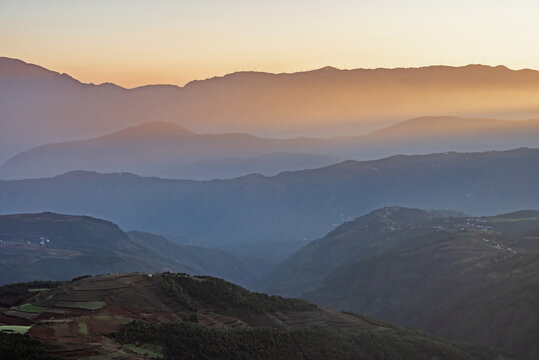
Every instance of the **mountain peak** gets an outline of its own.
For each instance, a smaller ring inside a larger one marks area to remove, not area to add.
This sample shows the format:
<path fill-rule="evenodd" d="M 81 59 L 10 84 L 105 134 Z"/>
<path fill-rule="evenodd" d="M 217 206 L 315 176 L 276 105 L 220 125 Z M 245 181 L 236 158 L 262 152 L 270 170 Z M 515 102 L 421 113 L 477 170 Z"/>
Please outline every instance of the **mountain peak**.
<path fill-rule="evenodd" d="M 337 68 L 332 66 L 325 66 L 317 70 L 322 71 L 337 71 L 341 70 Z"/>
<path fill-rule="evenodd" d="M 391 219 L 392 221 L 403 222 L 408 222 L 416 220 L 422 220 L 432 217 L 429 213 L 425 211 L 420 209 L 410 208 L 398 206 L 387 206 L 375 210 L 368 214 L 364 216 L 364 218 L 374 216 L 379 217 L 383 219 Z"/>
<path fill-rule="evenodd" d="M 60 74 L 54 71 L 49 70 L 43 67 L 33 64 L 27 63 L 21 60 L 13 58 L 5 57 L 0 57 L 0 76 L 3 77 L 19 78 L 24 77 L 54 77 L 60 75 Z"/>
<path fill-rule="evenodd" d="M 139 124 L 116 132 L 107 136 L 119 139 L 136 138 L 143 138 L 161 136 L 190 136 L 196 134 L 177 124 L 169 122 L 159 121 L 152 121 Z"/>

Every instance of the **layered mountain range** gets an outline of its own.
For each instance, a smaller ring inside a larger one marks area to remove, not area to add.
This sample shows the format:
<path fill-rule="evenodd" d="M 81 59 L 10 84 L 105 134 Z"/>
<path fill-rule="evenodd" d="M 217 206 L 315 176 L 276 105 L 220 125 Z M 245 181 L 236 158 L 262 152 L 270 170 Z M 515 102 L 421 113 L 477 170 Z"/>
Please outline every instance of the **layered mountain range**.
<path fill-rule="evenodd" d="M 271 253 L 260 247 L 250 248 L 246 245 L 273 243 L 277 248 L 280 241 L 289 244 L 287 251 L 293 252 L 310 240 L 322 236 L 340 224 L 383 206 L 396 205 L 424 208 L 451 209 L 474 214 L 492 214 L 539 207 L 538 173 L 539 153 L 538 149 L 518 149 L 509 151 L 476 153 L 447 153 L 416 156 L 396 156 L 374 161 L 348 161 L 317 169 L 282 173 L 273 177 L 252 175 L 229 180 L 201 181 L 172 180 L 144 177 L 122 173 L 101 174 L 81 171 L 44 179 L 0 181 L 0 214 L 50 211 L 71 214 L 84 214 L 112 221 L 125 229 L 135 229 L 159 234 L 188 237 L 193 244 L 218 246 L 227 245 L 227 250 L 244 252 L 269 257 L 277 263 L 290 253 Z"/>
<path fill-rule="evenodd" d="M 38 146 L 15 156 L 0 166 L 0 178 L 10 179 L 50 177 L 70 171 L 81 170 L 104 172 L 128 172 L 145 176 L 205 180 L 220 178 L 231 178 L 256 173 L 264 175 L 275 175 L 280 172 L 321 167 L 345 159 L 369 160 L 397 154 L 421 154 L 448 151 L 470 151 L 503 150 L 524 146 L 539 147 L 539 120 L 509 121 L 486 119 L 468 119 L 452 117 L 423 117 L 402 122 L 364 136 L 325 138 L 304 138 L 281 139 L 262 138 L 242 133 L 230 134 L 196 134 L 176 124 L 161 122 L 146 123 L 93 139 Z"/>
<path fill-rule="evenodd" d="M 502 66 L 496 67 L 477 65 L 458 67 L 435 66 L 419 68 L 341 70 L 328 67 L 312 71 L 288 74 L 244 72 L 189 83 L 183 87 L 168 85 L 155 85 L 127 89 L 108 83 L 98 85 L 81 83 L 69 76 L 15 59 L 0 57 L 0 162 L 38 145 L 97 137 L 149 121 L 161 121 L 179 124 L 197 133 L 247 132 L 261 136 L 323 136 L 349 134 L 358 135 L 408 119 L 430 114 L 480 118 L 522 119 L 539 117 L 539 73 L 532 70 L 511 70 Z"/>
<path fill-rule="evenodd" d="M 539 359 L 538 317 L 539 302 L 539 71 L 482 66 L 339 70 L 331 67 L 293 74 L 242 72 L 189 83 L 185 86 L 155 85 L 127 89 L 108 83 L 98 85 L 82 83 L 72 77 L 14 59 L 0 58 L 0 284 L 33 281 L 0 286 L 0 355 L 13 348 L 29 352 L 27 358 L 139 359 L 143 358 L 266 359 L 514 359 Z M 253 293 L 226 281 L 273 294 Z"/>

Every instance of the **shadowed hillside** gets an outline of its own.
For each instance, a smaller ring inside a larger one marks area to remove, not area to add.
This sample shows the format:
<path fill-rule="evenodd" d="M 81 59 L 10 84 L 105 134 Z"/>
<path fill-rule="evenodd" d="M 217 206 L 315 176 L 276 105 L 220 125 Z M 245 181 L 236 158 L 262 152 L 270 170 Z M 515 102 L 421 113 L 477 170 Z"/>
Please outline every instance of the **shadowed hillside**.
<path fill-rule="evenodd" d="M 343 224 L 322 238 L 313 241 L 286 259 L 261 281 L 261 288 L 270 293 L 286 294 L 288 296 L 298 296 L 305 291 L 315 289 L 324 283 L 327 277 L 335 271 L 366 258 L 373 257 L 386 251 L 405 239 L 431 232 L 433 228 L 420 225 L 437 216 L 424 210 L 394 207 L 380 209 L 349 222 Z"/>
<path fill-rule="evenodd" d="M 422 329 L 446 337 L 497 346 L 517 353 L 524 359 L 535 359 L 538 355 L 537 319 L 539 306 L 539 211 L 523 211 L 491 217 L 443 217 L 421 210 L 392 207 L 378 210 L 339 227 L 322 239 L 313 242 L 296 253 L 276 268 L 265 280 L 267 292 L 298 296 L 303 291 L 300 297 L 324 306 L 363 313 L 403 325 Z"/>
<path fill-rule="evenodd" d="M 86 274 L 116 273 L 130 271 L 180 271 L 195 274 L 220 276 L 245 285 L 251 285 L 265 270 L 264 264 L 256 264 L 219 250 L 193 246 L 184 246 L 172 243 L 161 236 L 139 232 L 123 232 L 116 224 L 89 217 L 43 213 L 41 214 L 21 214 L 0 216 L 0 284 L 18 281 L 41 280 L 63 280 Z"/>

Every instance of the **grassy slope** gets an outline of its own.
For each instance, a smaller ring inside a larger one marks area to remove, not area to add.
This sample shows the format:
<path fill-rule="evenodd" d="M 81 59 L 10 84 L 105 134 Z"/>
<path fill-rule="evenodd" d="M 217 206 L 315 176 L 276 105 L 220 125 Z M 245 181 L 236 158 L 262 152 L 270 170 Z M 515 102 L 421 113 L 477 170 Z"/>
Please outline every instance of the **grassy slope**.
<path fill-rule="evenodd" d="M 494 231 L 469 230 L 462 232 L 437 232 L 406 240 L 385 253 L 342 268 L 327 279 L 318 289 L 304 293 L 303 297 L 318 304 L 365 313 L 404 325 L 420 328 L 443 336 L 499 346 L 513 351 L 530 360 L 539 356 L 537 329 L 539 302 L 539 233 L 530 228 L 539 228 L 539 218 L 536 211 L 532 216 L 505 215 L 494 218 L 482 218 L 481 225 L 494 226 Z M 494 243 L 501 245 L 501 249 L 496 248 Z"/>
<path fill-rule="evenodd" d="M 326 277 L 339 268 L 381 253 L 400 242 L 431 230 L 430 228 L 420 228 L 412 225 L 422 223 L 432 218 L 431 214 L 422 210 L 397 207 L 380 209 L 349 222 L 343 224 L 322 238 L 312 242 L 298 251 L 287 259 L 261 280 L 261 286 L 264 291 L 291 296 L 297 296 L 305 291 L 314 289 L 321 285 Z"/>

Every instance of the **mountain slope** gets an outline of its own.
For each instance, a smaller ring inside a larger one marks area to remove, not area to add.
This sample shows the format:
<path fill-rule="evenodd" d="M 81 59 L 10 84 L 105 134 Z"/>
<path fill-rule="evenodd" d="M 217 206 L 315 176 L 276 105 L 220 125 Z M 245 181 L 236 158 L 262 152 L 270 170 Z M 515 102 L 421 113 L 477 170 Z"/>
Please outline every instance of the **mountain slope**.
<path fill-rule="evenodd" d="M 196 274 L 218 275 L 245 285 L 251 285 L 258 276 L 261 269 L 240 258 L 218 250 L 191 246 L 183 246 L 172 243 L 161 236 L 138 232 L 125 233 L 117 226 L 109 222 L 88 217 L 44 213 L 40 214 L 21 214 L 0 216 L 0 270 L 0 283 L 35 280 L 63 280 L 86 274 L 115 273 L 129 271 L 180 271 Z"/>
<path fill-rule="evenodd" d="M 24 152 L 13 157 L 0 167 L 0 178 L 36 178 L 53 176 L 75 170 L 88 170 L 106 172 L 132 172 L 140 175 L 179 178 L 210 178 L 234 177 L 255 172 L 272 175 L 285 170 L 298 170 L 328 165 L 340 158 L 321 154 L 330 144 L 329 140 L 306 139 L 291 139 L 287 140 L 260 138 L 247 134 L 195 134 L 176 124 L 161 122 L 150 122 L 119 131 L 112 134 L 92 139 L 39 146 Z M 310 150 L 321 153 L 320 155 L 297 153 Z"/>
<path fill-rule="evenodd" d="M 322 238 L 313 241 L 286 259 L 261 280 L 261 287 L 269 293 L 276 293 L 288 296 L 297 296 L 306 291 L 314 289 L 322 285 L 326 277 L 339 268 L 382 253 L 402 241 L 432 230 L 429 228 L 417 226 L 426 222 L 435 216 L 423 210 L 394 207 L 377 210 L 340 226 Z"/>
<path fill-rule="evenodd" d="M 91 139 L 39 146 L 16 155 L 0 166 L 0 178 L 11 179 L 48 177 L 76 170 L 85 170 L 103 172 L 130 172 L 138 175 L 188 179 L 199 179 L 230 178 L 255 173 L 274 175 L 282 171 L 299 170 L 328 165 L 342 159 L 370 159 L 397 154 L 420 154 L 453 150 L 466 151 L 503 150 L 521 146 L 539 147 L 539 120 L 509 121 L 486 119 L 468 119 L 452 117 L 424 117 L 406 121 L 361 137 L 271 139 L 257 137 L 247 134 L 195 134 L 176 124 L 161 122 L 151 122 L 128 128 L 109 135 Z"/>
<path fill-rule="evenodd" d="M 282 173 L 274 177 L 253 175 L 235 179 L 203 182 L 138 177 L 130 174 L 102 174 L 83 172 L 75 172 L 48 179 L 0 181 L 0 213 L 11 213 L 52 211 L 61 213 L 84 214 L 111 220 L 126 229 L 137 229 L 155 233 L 188 236 L 197 239 L 197 244 L 252 244 L 268 242 L 294 242 L 314 239 L 324 235 L 348 219 L 355 218 L 382 206 L 393 205 L 423 208 L 449 208 L 473 214 L 494 214 L 526 208 L 539 208 L 539 190 L 536 180 L 539 176 L 539 149 L 520 149 L 503 152 L 434 154 L 422 156 L 399 156 L 373 161 L 360 162 L 348 161 L 319 169 Z"/>
<path fill-rule="evenodd" d="M 112 141 L 132 141 L 130 142 L 139 141 L 166 140 L 169 138 L 177 139 L 178 138 L 196 135 L 193 132 L 177 124 L 160 121 L 153 121 L 140 124 L 140 125 L 130 127 L 96 139 L 103 142 Z"/>
<path fill-rule="evenodd" d="M 412 330 L 408 330 L 357 315 L 341 313 L 316 307 L 303 301 L 250 292 L 236 285 L 211 277 L 191 277 L 184 274 L 159 274 L 122 274 L 83 278 L 42 289 L 36 295 L 27 297 L 9 309 L 0 309 L 2 321 L 21 319 L 26 320 L 28 333 L 32 338 L 40 340 L 48 353 L 61 358 L 93 358 L 97 356 L 109 358 L 138 359 L 142 356 L 153 358 L 193 358 L 216 359 L 230 358 L 269 359 L 400 359 L 404 358 L 425 359 L 513 359 L 500 351 L 477 346 L 454 343 Z M 12 291 L 35 291 L 34 284 L 19 284 L 6 289 L 0 287 L 0 301 Z"/>
<path fill-rule="evenodd" d="M 403 325 L 418 328 L 446 337 L 497 346 L 515 352 L 524 359 L 536 359 L 539 353 L 537 325 L 539 288 L 539 211 L 527 211 L 490 217 L 456 217 L 438 218 L 424 215 L 397 221 L 388 221 L 373 231 L 369 219 L 384 216 L 388 220 L 393 220 L 403 213 L 414 214 L 413 209 L 385 208 L 346 224 L 311 245 L 318 251 L 312 251 L 308 246 L 292 256 L 273 272 L 273 289 L 285 291 L 295 285 L 298 289 L 309 288 L 300 297 L 324 306 L 363 313 Z M 332 255 L 349 251 L 349 255 L 342 260 Z M 313 272 L 317 263 L 325 270 L 322 274 Z"/>
<path fill-rule="evenodd" d="M 192 82 L 183 87 L 156 84 L 128 90 L 112 84 L 93 85 L 81 83 L 65 74 L 56 73 L 15 59 L 0 58 L 0 129 L 0 163 L 23 150 L 44 144 L 99 136 L 147 121 L 177 122 L 198 133 L 246 132 L 267 136 L 279 136 L 360 134 L 392 124 L 400 120 L 428 114 L 449 114 L 466 117 L 489 117 L 513 119 L 531 118 L 539 116 L 539 73 L 532 70 L 513 71 L 504 67 L 473 65 L 462 67 L 435 66 L 420 68 L 338 70 L 327 68 L 311 71 L 288 74 L 274 74 L 251 72 L 242 72 L 205 80 Z"/>
<path fill-rule="evenodd" d="M 539 125 L 539 119 L 533 119 L 521 121 L 507 121 L 495 119 L 477 118 L 464 118 L 449 116 L 430 117 L 426 116 L 412 119 L 372 132 L 367 138 L 381 141 L 386 140 L 421 139 L 428 137 L 451 138 L 458 136 L 472 136 L 485 135 L 489 132 L 497 132 L 498 134 L 512 132 L 523 134 L 531 129 L 536 129 Z"/>

